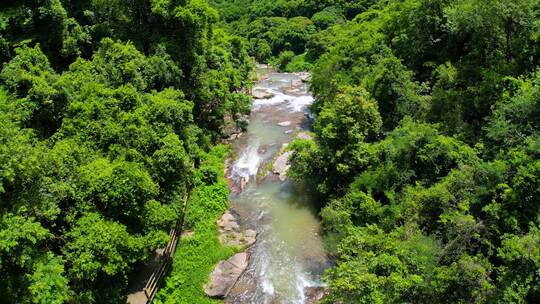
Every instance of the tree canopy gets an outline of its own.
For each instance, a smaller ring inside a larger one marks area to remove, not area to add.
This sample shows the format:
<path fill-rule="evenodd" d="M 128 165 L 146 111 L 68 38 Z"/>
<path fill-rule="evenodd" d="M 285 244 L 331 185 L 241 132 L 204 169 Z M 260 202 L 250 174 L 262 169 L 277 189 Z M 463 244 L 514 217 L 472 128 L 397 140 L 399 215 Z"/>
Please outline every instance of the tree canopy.
<path fill-rule="evenodd" d="M 323 277 L 330 291 L 324 303 L 540 303 L 540 37 L 540 0 L 230 0 L 112 0 L 19 0 L 0 3 L 0 277 L 0 294 L 6 303 L 123 303 L 132 272 L 168 241 L 168 231 L 182 214 L 182 197 L 192 188 L 195 207 L 187 212 L 187 224 L 198 229 L 175 261 L 175 268 L 158 300 L 207 301 L 200 288 L 213 264 L 233 251 L 219 247 L 214 225 L 227 203 L 227 186 L 221 174 L 227 149 L 214 144 L 245 127 L 245 117 L 250 111 L 250 99 L 245 93 L 252 81 L 253 60 L 272 64 L 282 71 L 311 70 L 310 86 L 314 95 L 312 139 L 293 141 L 289 177 L 319 194 L 325 242 L 335 263 Z M 191 279 L 195 282 L 180 292 L 176 287 Z"/>
<path fill-rule="evenodd" d="M 168 233 L 182 213 L 182 197 L 197 181 L 195 171 L 213 144 L 228 135 L 229 130 L 244 127 L 244 122 L 237 120 L 250 111 L 250 99 L 241 93 L 249 86 L 252 66 L 244 40 L 220 28 L 216 10 L 203 1 L 122 1 L 92 1 L 50 0 L 44 1 L 10 1 L 0 4 L 0 272 L 2 279 L 0 293 L 5 303 L 124 303 L 127 284 L 132 272 L 168 241 Z"/>
<path fill-rule="evenodd" d="M 534 0 L 452 1 L 405 0 L 401 1 L 375 1 L 351 20 L 328 26 L 314 34 L 306 45 L 308 55 L 315 54 L 311 87 L 316 98 L 312 110 L 315 115 L 312 140 L 299 140 L 293 144 L 291 177 L 300 182 L 306 182 L 323 197 L 321 214 L 329 250 L 338 262 L 325 275 L 331 294 L 323 301 L 330 303 L 532 303 L 540 301 L 537 253 L 540 222 L 538 152 L 539 127 L 538 122 L 538 17 L 540 3 Z"/>

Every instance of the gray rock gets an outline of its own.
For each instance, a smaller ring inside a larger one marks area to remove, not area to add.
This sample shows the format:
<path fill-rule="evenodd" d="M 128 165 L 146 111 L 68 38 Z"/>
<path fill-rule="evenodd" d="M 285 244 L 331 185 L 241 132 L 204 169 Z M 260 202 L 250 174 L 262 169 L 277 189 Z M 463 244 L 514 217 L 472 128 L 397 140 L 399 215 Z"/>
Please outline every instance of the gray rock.
<path fill-rule="evenodd" d="M 249 246 L 253 245 L 256 241 L 257 233 L 255 230 L 249 229 L 243 233 L 244 237 L 243 238 L 243 242 L 245 246 Z"/>
<path fill-rule="evenodd" d="M 273 165 L 273 173 L 279 175 L 279 179 L 282 181 L 286 180 L 287 176 L 287 172 L 290 167 L 289 158 L 292 154 L 292 151 L 287 151 L 279 156 L 276 160 Z"/>
<path fill-rule="evenodd" d="M 305 287 L 304 290 L 305 299 L 304 304 L 313 304 L 318 303 L 329 293 L 329 289 L 324 287 Z"/>
<path fill-rule="evenodd" d="M 240 227 L 236 218 L 230 211 L 226 211 L 217 223 L 219 227 L 220 235 L 220 239 L 222 243 L 227 246 L 237 246 L 248 247 L 255 243 L 257 234 L 255 230 L 247 230 L 243 232 L 240 229 Z"/>
<path fill-rule="evenodd" d="M 286 89 L 285 92 L 288 95 L 300 95 L 302 92 L 303 91 L 297 88 L 288 88 L 290 89 Z"/>
<path fill-rule="evenodd" d="M 220 235 L 220 239 L 223 244 L 227 246 L 235 246 L 248 247 L 252 245 L 256 242 L 256 238 L 257 234 L 254 230 L 247 230 L 244 232 L 227 232 Z"/>
<path fill-rule="evenodd" d="M 244 251 L 233 256 L 227 260 L 223 260 L 218 263 L 211 274 L 209 282 L 204 287 L 205 292 L 209 297 L 218 298 L 224 298 L 235 284 L 240 276 L 248 266 L 249 257 Z"/>
<path fill-rule="evenodd" d="M 220 231 L 224 232 L 227 231 L 235 231 L 239 229 L 239 226 L 237 222 L 235 217 L 228 211 L 226 211 L 217 223 L 220 228 Z"/>
<path fill-rule="evenodd" d="M 286 127 L 290 126 L 292 124 L 291 121 L 286 121 L 278 123 L 279 126 Z"/>
<path fill-rule="evenodd" d="M 300 86 L 304 83 L 303 82 L 300 78 L 300 80 L 296 80 L 296 79 L 292 81 L 292 86 L 295 87 Z"/>
<path fill-rule="evenodd" d="M 252 92 L 252 96 L 257 99 L 269 99 L 275 96 L 274 95 L 274 94 L 264 89 L 254 89 Z"/>
<path fill-rule="evenodd" d="M 310 80 L 311 79 L 311 75 L 309 73 L 305 72 L 302 72 L 297 74 L 300 79 L 302 82 L 306 82 Z"/>
<path fill-rule="evenodd" d="M 257 151 L 259 154 L 263 155 L 268 151 L 268 147 L 270 146 L 266 145 L 261 145 Z"/>

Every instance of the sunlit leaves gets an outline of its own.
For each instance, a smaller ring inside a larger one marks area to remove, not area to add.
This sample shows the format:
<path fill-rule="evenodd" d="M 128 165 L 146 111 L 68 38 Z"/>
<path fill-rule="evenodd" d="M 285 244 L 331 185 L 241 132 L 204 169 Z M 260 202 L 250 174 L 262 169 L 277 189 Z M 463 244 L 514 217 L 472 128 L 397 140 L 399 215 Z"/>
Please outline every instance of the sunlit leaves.
<path fill-rule="evenodd" d="M 37 246 L 51 236 L 50 232 L 43 228 L 40 223 L 35 222 L 33 218 L 28 218 L 12 214 L 6 214 L 1 217 L 0 244 L 0 252 L 6 261 L 11 260 L 16 264 L 20 266 L 24 266 L 28 263 L 30 263 L 34 253 L 32 249 L 33 246 Z"/>
<path fill-rule="evenodd" d="M 68 285 L 68 279 L 65 277 L 63 261 L 58 257 L 56 257 L 50 253 L 43 258 L 37 261 L 34 267 L 34 271 L 31 276 L 31 282 L 29 288 L 29 290 L 32 296 L 32 302 L 42 304 L 62 304 L 69 300 L 70 296 L 70 293 Z"/>
<path fill-rule="evenodd" d="M 64 109 L 64 101 L 60 98 L 59 93 L 54 83 L 58 76 L 55 73 L 50 66 L 49 61 L 38 46 L 31 48 L 25 47 L 16 50 L 17 55 L 7 64 L 5 65 L 0 74 L 0 78 L 5 84 L 7 89 L 23 100 L 23 104 L 27 106 L 32 113 L 28 123 L 40 133 L 47 135 L 51 135 L 59 126 L 61 122 L 62 112 Z"/>
<path fill-rule="evenodd" d="M 100 159 L 80 168 L 80 177 L 79 194 L 81 202 L 83 206 L 87 203 L 91 203 L 104 214 L 110 217 L 122 219 L 126 221 L 131 220 L 139 216 L 143 207 L 144 203 L 154 197 L 158 192 L 158 187 L 153 181 L 148 173 L 139 164 L 120 161 L 111 163 L 104 159 Z"/>
<path fill-rule="evenodd" d="M 144 256 L 144 252 L 141 251 L 143 245 L 139 243 L 136 237 L 130 235 L 124 226 L 116 222 L 106 220 L 96 213 L 91 213 L 85 215 L 79 219 L 73 229 L 67 233 L 68 242 L 63 252 L 71 264 L 70 274 L 75 278 L 82 281 L 87 280 L 91 282 L 97 279 L 100 274 L 106 274 L 110 276 L 125 274 L 132 263 Z"/>

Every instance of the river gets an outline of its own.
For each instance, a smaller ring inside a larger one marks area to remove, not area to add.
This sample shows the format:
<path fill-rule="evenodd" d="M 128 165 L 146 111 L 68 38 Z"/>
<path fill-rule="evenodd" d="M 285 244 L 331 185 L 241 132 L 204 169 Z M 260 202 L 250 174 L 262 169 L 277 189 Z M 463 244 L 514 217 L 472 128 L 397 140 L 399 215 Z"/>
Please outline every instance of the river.
<path fill-rule="evenodd" d="M 301 74 L 274 73 L 266 71 L 266 76 L 253 89 L 273 94 L 273 97 L 266 99 L 255 99 L 247 132 L 233 143 L 236 159 L 230 168 L 229 177 L 231 184 L 231 210 L 240 217 L 242 226 L 258 231 L 257 242 L 249 249 L 250 259 L 249 265 L 225 300 L 226 303 L 294 303 L 303 304 L 309 301 L 310 295 L 322 285 L 321 276 L 329 264 L 320 235 L 320 224 L 309 193 L 300 186 L 287 180 L 282 180 L 269 169 L 276 158 L 288 143 L 301 133 L 309 128 L 308 109 L 313 100 Z"/>

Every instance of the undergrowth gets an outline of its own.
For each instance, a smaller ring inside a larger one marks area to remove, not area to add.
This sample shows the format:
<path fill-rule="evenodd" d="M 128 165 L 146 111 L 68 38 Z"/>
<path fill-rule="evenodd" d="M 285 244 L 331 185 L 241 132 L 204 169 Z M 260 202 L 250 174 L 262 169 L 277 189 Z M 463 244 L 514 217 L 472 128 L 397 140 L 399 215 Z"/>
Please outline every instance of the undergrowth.
<path fill-rule="evenodd" d="M 229 193 L 227 183 L 223 175 L 224 162 L 229 152 L 229 146 L 217 146 L 205 156 L 201 167 L 197 172 L 200 183 L 192 190 L 189 200 L 189 204 L 185 220 L 185 229 L 193 230 L 193 236 L 181 238 L 177 248 L 171 272 L 165 281 L 164 285 L 158 294 L 154 303 L 160 304 L 165 303 L 203 303 L 219 303 L 219 300 L 211 299 L 205 295 L 203 286 L 207 281 L 214 267 L 218 262 L 235 254 L 236 248 L 222 246 L 220 242 L 217 221 L 228 207 L 228 199 Z"/>

